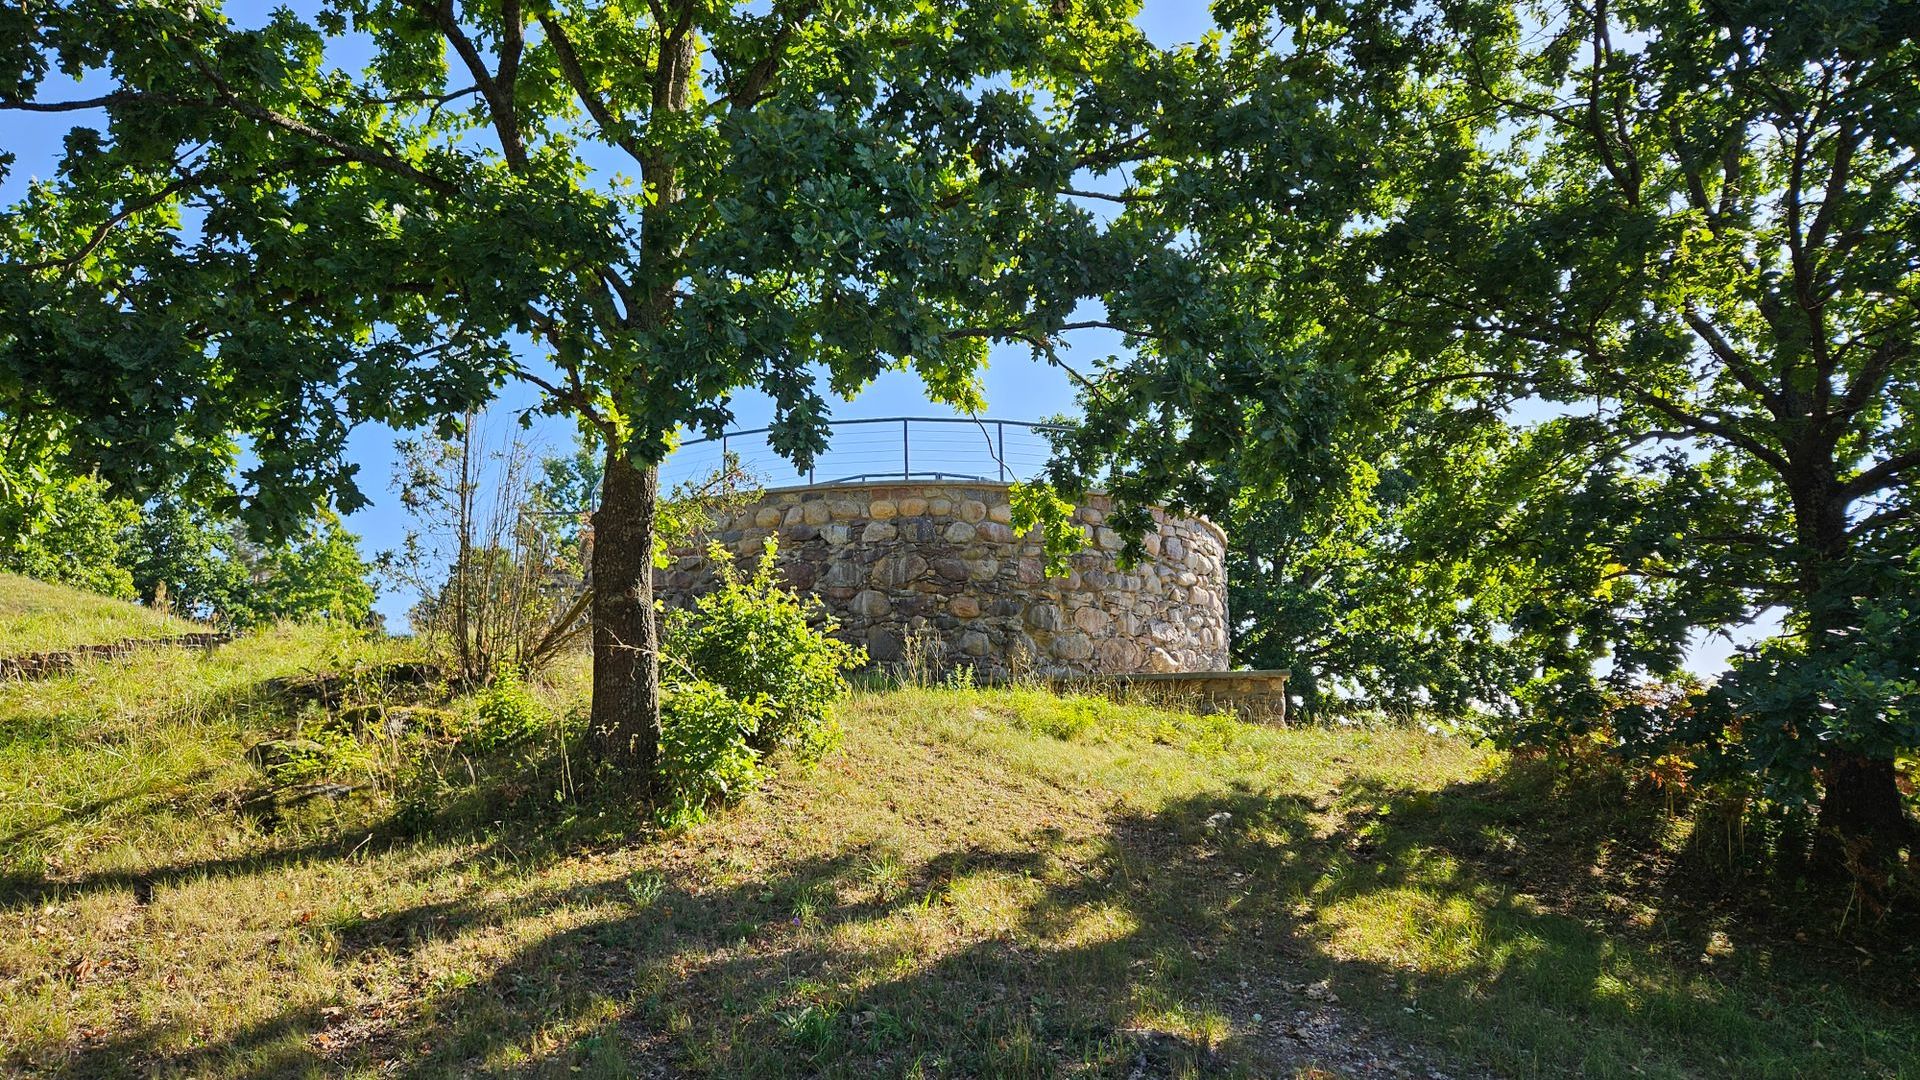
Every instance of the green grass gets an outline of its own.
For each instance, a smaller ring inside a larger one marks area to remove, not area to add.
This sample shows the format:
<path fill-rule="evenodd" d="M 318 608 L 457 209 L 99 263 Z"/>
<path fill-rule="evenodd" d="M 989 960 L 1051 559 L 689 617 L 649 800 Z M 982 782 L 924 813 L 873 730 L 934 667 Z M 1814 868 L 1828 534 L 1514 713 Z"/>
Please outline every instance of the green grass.
<path fill-rule="evenodd" d="M 0 570 L 0 657 L 59 650 L 80 645 L 113 643 L 122 639 L 174 635 L 206 629 L 186 619 L 165 616 L 139 605 L 45 583 Z"/>
<path fill-rule="evenodd" d="M 1337 1052 L 1289 1038 L 1287 1019 L 1336 997 L 1353 1039 L 1417 1047 L 1455 1075 L 1476 1066 L 1509 1076 L 1920 1076 L 1920 1016 L 1912 1005 L 1914 955 L 1815 931 L 1803 944 L 1691 900 L 1663 873 L 1683 826 L 1626 810 L 1607 792 L 1580 793 L 1456 740 L 1402 730 L 1282 729 L 1024 690 L 865 691 L 842 706 L 846 743 L 811 771 L 788 767 L 763 791 L 692 830 L 663 835 L 622 806 L 563 798 L 583 778 L 560 767 L 559 747 L 535 742 L 505 759 L 477 759 L 432 733 L 378 739 L 325 790 L 272 788 L 242 754 L 251 742 L 326 718 L 274 696 L 271 678 L 369 665 L 396 650 L 316 629 L 282 628 L 245 637 L 211 656 L 155 655 L 0 691 L 0 1070 L 59 1075 L 268 1076 L 289 1075 L 1134 1076 L 1268 1076 L 1342 1069 Z M 555 712 L 580 704 L 584 674 L 576 666 L 541 691 Z M 400 761 L 414 761 L 407 788 L 389 782 Z"/>

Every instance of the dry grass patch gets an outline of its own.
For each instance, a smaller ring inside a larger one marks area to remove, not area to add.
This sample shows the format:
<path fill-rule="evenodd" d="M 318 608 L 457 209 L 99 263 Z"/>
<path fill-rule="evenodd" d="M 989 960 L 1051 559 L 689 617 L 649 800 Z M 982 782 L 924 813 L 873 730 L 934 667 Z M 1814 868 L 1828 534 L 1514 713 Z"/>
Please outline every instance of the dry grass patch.
<path fill-rule="evenodd" d="M 554 746 L 491 762 L 443 749 L 445 806 L 425 813 L 383 772 L 346 797 L 310 799 L 265 818 L 248 810 L 263 781 L 240 752 L 293 719 L 255 691 L 266 677 L 363 661 L 375 646 L 284 629 L 238 643 L 209 660 L 150 660 L 103 681 L 0 694 L 0 722 L 40 732 L 5 745 L 0 858 L 0 1064 L 27 1072 L 80 1075 L 1246 1076 L 1348 1074 L 1365 1067 L 1648 1075 L 1910 1075 L 1917 1051 L 1913 1013 L 1740 938 L 1710 966 L 1694 963 L 1679 919 L 1637 935 L 1591 914 L 1576 894 L 1531 895 L 1530 880 L 1584 880 L 1594 859 L 1542 791 L 1504 788 L 1490 756 L 1463 743 L 1410 731 L 1280 730 L 1032 691 L 913 690 L 859 693 L 840 710 L 847 742 L 814 769 L 790 768 L 748 801 L 684 832 L 660 834 L 633 808 L 569 798 Z M 540 691 L 555 711 L 578 705 L 582 670 L 570 669 Z"/>

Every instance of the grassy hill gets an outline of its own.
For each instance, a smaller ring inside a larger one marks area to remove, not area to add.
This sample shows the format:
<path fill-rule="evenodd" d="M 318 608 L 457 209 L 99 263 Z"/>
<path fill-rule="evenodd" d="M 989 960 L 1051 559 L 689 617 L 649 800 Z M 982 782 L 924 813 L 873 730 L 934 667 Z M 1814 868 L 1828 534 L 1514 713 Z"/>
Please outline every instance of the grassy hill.
<path fill-rule="evenodd" d="M 100 596 L 0 571 L 0 656 L 58 650 L 85 644 L 108 644 L 122 639 L 180 634 L 206 629 L 192 621 L 162 615 L 140 605 Z"/>
<path fill-rule="evenodd" d="M 1675 823 L 1603 788 L 1579 794 L 1547 770 L 1516 766 L 1456 738 L 1405 730 L 1280 730 L 1028 690 L 895 690 L 857 693 L 840 711 L 846 742 L 815 769 L 787 768 L 763 791 L 696 828 L 664 835 L 622 807 L 569 798 L 580 778 L 556 745 L 534 744 L 488 758 L 458 747 L 409 757 L 400 750 L 458 727 L 471 702 L 404 705 L 417 692 L 372 677 L 399 647 L 314 628 L 282 628 L 246 637 L 208 657 L 162 653 L 0 691 L 0 1071 L 53 1075 L 1115 1076 L 1120 1077 L 1327 1075 L 1920 1076 L 1920 1015 L 1912 1003 L 1914 954 L 1816 929 L 1807 943 L 1757 930 L 1738 911 L 1684 902 L 1668 875 Z M 244 754 L 258 740 L 320 725 L 324 708 L 298 691 L 325 672 L 347 672 L 359 700 L 388 704 L 385 725 L 327 775 L 271 782 Z M 556 713 L 580 706 L 583 672 L 566 670 L 541 692 Z"/>

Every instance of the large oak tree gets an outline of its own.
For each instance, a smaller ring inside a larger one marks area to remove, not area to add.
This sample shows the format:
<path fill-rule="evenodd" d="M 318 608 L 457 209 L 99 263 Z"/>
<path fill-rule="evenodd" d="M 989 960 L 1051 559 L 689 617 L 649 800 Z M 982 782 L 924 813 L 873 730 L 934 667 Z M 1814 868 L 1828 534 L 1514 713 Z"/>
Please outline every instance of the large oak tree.
<path fill-rule="evenodd" d="M 1920 451 L 1920 9 L 1908 3 L 1696 0 L 1391 1 L 1344 3 L 1225 3 L 1215 10 L 1236 33 L 1194 59 L 1211 113 L 1203 135 L 1167 131 L 1168 159 L 1134 190 L 1128 214 L 1186 221 L 1199 265 L 1261 267 L 1237 301 L 1260 313 L 1267 351 L 1114 365 L 1061 458 L 1060 482 L 1111 463 L 1117 490 L 1139 504 L 1164 494 L 1210 509 L 1273 497 L 1302 508 L 1294 521 L 1340 524 L 1369 472 L 1444 493 L 1370 536 L 1368 557 L 1457 574 L 1459 614 L 1532 662 L 1499 729 L 1507 739 L 1551 742 L 1604 728 L 1627 751 L 1682 749 L 1784 804 L 1816 799 L 1831 856 L 1875 857 L 1915 846 L 1896 763 L 1920 746 L 1920 555 L 1913 488 Z M 1689 640 L 1759 623 L 1783 612 L 1782 635 L 1747 653 L 1717 688 L 1673 712 L 1623 706 L 1640 680 L 1678 675 Z M 1415 631 L 1447 626 L 1455 613 L 1412 596 L 1399 606 Z M 1347 597 L 1391 614 L 1395 600 L 1372 588 Z"/>
<path fill-rule="evenodd" d="M 977 407 L 977 374 L 993 341 L 1020 341 L 1049 356 L 1067 331 L 1111 322 L 1098 311 L 1135 289 L 1188 290 L 1166 232 L 1107 229 L 1076 193 L 1141 155 L 1137 130 L 1095 87 L 1123 83 L 1152 56 L 1125 0 L 987 0 L 978 3 L 658 0 L 323 0 L 304 15 L 280 8 L 249 29 L 198 0 L 32 0 L 0 12 L 0 109 L 77 114 L 57 176 L 8 213 L 0 245 L 0 415 L 43 428 L 40 439 L 129 489 L 193 483 L 271 525 L 329 498 L 349 509 L 361 501 L 340 448 L 353 423 L 410 425 L 459 415 L 514 378 L 540 387 L 547 410 L 581 417 L 608 446 L 593 551 L 593 725 L 602 752 L 644 782 L 657 752 L 658 693 L 650 562 L 658 463 L 682 428 L 724 426 L 733 392 L 755 386 L 775 400 L 774 446 L 802 463 L 823 446 L 828 390 L 850 395 L 887 367 L 912 367 L 937 399 Z M 220 493 L 241 446 L 253 455 L 240 492 Z M 62 93 L 54 68 L 102 91 Z"/>

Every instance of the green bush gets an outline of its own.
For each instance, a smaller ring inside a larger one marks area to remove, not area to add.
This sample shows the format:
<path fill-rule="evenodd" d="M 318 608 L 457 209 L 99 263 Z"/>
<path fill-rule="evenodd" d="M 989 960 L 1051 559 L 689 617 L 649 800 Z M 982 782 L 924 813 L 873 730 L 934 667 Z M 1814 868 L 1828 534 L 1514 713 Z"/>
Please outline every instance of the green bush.
<path fill-rule="evenodd" d="M 707 806 L 735 799 L 758 784 L 765 775 L 752 740 L 766 714 L 766 706 L 759 700 L 742 702 L 714 683 L 691 680 L 670 684 L 662 696 L 660 769 L 666 797 L 662 802 L 661 816 L 667 824 L 686 824 L 703 819 Z"/>
<path fill-rule="evenodd" d="M 481 751 L 498 750 L 528 742 L 549 728 L 551 719 L 548 713 L 532 696 L 518 672 L 508 668 L 502 670 L 478 700 L 476 720 L 466 738 Z"/>
<path fill-rule="evenodd" d="M 671 661 L 685 666 L 693 678 L 717 685 L 736 701 L 762 706 L 758 728 L 748 734 L 748 745 L 764 753 L 785 746 L 804 760 L 816 760 L 837 742 L 839 731 L 830 714 L 830 705 L 850 689 L 843 673 L 865 661 L 865 651 L 829 636 L 838 625 L 816 600 L 799 596 L 774 584 L 775 541 L 769 537 L 757 569 L 749 579 L 741 577 L 727 552 L 716 543 L 708 551 L 720 577 L 720 587 L 697 600 L 692 610 L 672 613 L 668 619 L 665 647 Z"/>
<path fill-rule="evenodd" d="M 0 459 L 0 568 L 48 582 L 69 585 L 105 596 L 131 600 L 135 595 L 133 577 L 126 568 L 126 535 L 138 519 L 138 509 L 131 501 L 116 497 L 106 484 L 92 477 L 46 476 L 43 486 L 10 486 L 6 461 Z"/>

